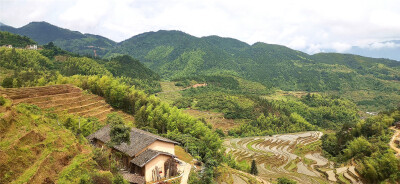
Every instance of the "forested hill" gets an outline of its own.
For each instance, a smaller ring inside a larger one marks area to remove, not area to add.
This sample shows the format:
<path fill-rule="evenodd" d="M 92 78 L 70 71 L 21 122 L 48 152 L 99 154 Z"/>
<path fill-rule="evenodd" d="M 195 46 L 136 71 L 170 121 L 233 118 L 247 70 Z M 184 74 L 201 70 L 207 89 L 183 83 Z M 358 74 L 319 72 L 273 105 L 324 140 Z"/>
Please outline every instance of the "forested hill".
<path fill-rule="evenodd" d="M 377 59 L 345 54 L 326 53 L 311 55 L 282 46 L 263 43 L 257 43 L 250 45 L 235 39 L 212 36 L 199 38 L 179 31 L 160 31 L 144 33 L 133 37 L 118 44 L 116 48 L 110 51 L 105 57 L 110 57 L 120 54 L 127 54 L 137 58 L 166 79 L 171 79 L 202 74 L 224 74 L 235 75 L 250 80 L 259 82 L 269 87 L 274 87 L 286 90 L 299 90 L 316 91 L 373 89 L 394 88 L 386 81 L 393 81 L 398 82 L 400 78 L 400 62 L 384 59 Z"/>
<path fill-rule="evenodd" d="M 32 22 L 22 27 L 16 28 L 5 25 L 0 25 L 0 30 L 9 32 L 29 37 L 30 38 L 42 45 L 50 42 L 54 42 L 58 46 L 68 51 L 84 55 L 88 54 L 93 55 L 93 50 L 95 49 L 98 56 L 104 55 L 108 49 L 112 48 L 115 44 L 115 42 L 107 38 L 101 36 L 89 34 L 83 34 L 77 31 L 73 31 L 55 26 L 46 22 Z"/>
<path fill-rule="evenodd" d="M 7 45 L 11 45 L 14 47 L 22 47 L 22 48 L 27 46 L 28 45 L 36 44 L 36 42 L 35 42 L 31 39 L 29 37 L 12 34 L 8 32 L 4 32 L 0 31 L 0 46 Z"/>
<path fill-rule="evenodd" d="M 180 31 L 165 31 L 149 32 L 137 35 L 120 43 L 116 43 L 104 37 L 76 32 L 60 28 L 45 22 L 33 22 L 20 28 L 14 28 L 4 25 L 0 26 L 0 30 L 4 30 L 22 35 L 26 35 L 41 44 L 53 41 L 56 46 L 75 53 L 93 55 L 95 49 L 98 56 L 108 58 L 126 54 L 138 59 L 158 74 L 164 79 L 173 79 L 198 75 L 224 75 L 237 76 L 252 81 L 258 82 L 270 88 L 275 88 L 285 90 L 320 91 L 334 91 L 345 92 L 361 90 L 369 90 L 390 92 L 399 91 L 400 67 L 400 62 L 386 59 L 378 59 L 346 54 L 326 53 L 311 55 L 279 45 L 269 44 L 259 42 L 252 45 L 230 38 L 224 38 L 216 36 L 196 37 Z"/>

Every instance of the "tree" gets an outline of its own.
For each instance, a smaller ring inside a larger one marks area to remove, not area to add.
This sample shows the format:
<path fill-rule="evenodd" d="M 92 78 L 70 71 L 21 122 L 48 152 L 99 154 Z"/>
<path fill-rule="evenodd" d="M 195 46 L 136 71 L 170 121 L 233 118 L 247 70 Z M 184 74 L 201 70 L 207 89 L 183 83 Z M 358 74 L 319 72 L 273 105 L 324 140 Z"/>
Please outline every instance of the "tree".
<path fill-rule="evenodd" d="M 0 106 L 4 105 L 6 102 L 5 98 L 2 96 L 0 96 Z"/>
<path fill-rule="evenodd" d="M 8 77 L 4 78 L 1 85 L 3 86 L 1 87 L 8 88 L 12 88 L 13 86 L 13 78 L 11 77 Z"/>
<path fill-rule="evenodd" d="M 372 149 L 372 145 L 362 136 L 350 141 L 346 149 L 343 150 L 345 158 L 349 159 L 354 157 L 355 159 L 361 158 L 365 156 L 370 156 L 373 150 Z"/>
<path fill-rule="evenodd" d="M 119 174 L 117 174 L 117 175 L 113 177 L 112 184 L 125 184 L 128 183 L 124 181 L 123 177 Z"/>
<path fill-rule="evenodd" d="M 254 175 L 258 175 L 258 172 L 255 160 L 253 158 L 251 166 L 250 173 Z"/>
<path fill-rule="evenodd" d="M 124 142 L 128 144 L 130 141 L 130 128 L 125 126 L 122 117 L 115 113 L 110 113 L 112 114 L 109 114 L 106 121 L 108 122 L 106 123 L 111 125 L 110 135 L 111 139 L 111 144 L 116 144 L 118 145 Z"/>

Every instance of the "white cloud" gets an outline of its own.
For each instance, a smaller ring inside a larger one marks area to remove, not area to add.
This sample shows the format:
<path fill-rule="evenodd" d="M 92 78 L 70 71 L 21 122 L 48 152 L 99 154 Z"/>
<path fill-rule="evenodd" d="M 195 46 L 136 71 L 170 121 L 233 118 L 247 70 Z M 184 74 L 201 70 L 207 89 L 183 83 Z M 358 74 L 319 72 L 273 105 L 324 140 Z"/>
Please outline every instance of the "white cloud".
<path fill-rule="evenodd" d="M 375 50 L 386 48 L 400 48 L 400 44 L 398 43 L 390 42 L 390 41 L 388 42 L 377 42 L 367 45 L 361 46 L 361 48 Z"/>
<path fill-rule="evenodd" d="M 383 0 L 379 1 L 371 0 L 305 0 L 301 1 L 289 0 L 252 0 L 246 1 L 224 0 L 204 0 L 200 1 L 190 0 L 120 0 L 116 1 L 102 0 L 64 0 L 60 1 L 52 0 L 0 0 L 0 22 L 17 27 L 22 26 L 32 21 L 47 21 L 58 26 L 87 33 L 99 34 L 117 41 L 121 41 L 137 34 L 149 31 L 156 31 L 161 29 L 174 30 L 180 30 L 196 36 L 216 35 L 235 38 L 251 44 L 260 41 L 268 43 L 279 44 L 311 53 L 333 49 L 339 52 L 344 52 L 352 45 L 367 45 L 368 43 L 400 38 L 400 4 L 398 0 Z"/>
<path fill-rule="evenodd" d="M 339 42 L 335 42 L 332 44 L 332 48 L 338 52 L 343 52 L 350 49 L 352 46 L 346 43 Z"/>

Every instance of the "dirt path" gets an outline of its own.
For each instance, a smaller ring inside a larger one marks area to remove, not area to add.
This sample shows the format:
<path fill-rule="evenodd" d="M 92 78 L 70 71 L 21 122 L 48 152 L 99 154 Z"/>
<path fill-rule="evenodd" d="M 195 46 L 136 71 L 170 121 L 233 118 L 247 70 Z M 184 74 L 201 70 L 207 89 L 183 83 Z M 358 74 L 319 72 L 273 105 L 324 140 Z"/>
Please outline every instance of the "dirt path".
<path fill-rule="evenodd" d="M 163 82 L 162 84 L 161 82 L 162 91 L 155 94 L 160 94 L 167 93 L 183 91 L 191 88 L 194 88 L 206 86 L 208 85 L 206 83 L 202 84 L 197 84 L 187 87 L 183 88 L 181 87 L 175 86 L 175 83 L 167 82 Z M 171 88 L 171 83 L 174 86 L 172 87 Z"/>
<path fill-rule="evenodd" d="M 400 157 L 400 149 L 396 146 L 395 141 L 396 139 L 400 141 L 400 130 L 393 128 L 395 127 L 391 127 L 389 128 L 395 131 L 395 132 L 393 136 L 390 141 L 390 147 L 396 152 L 396 156 L 399 157 Z"/>
<path fill-rule="evenodd" d="M 328 170 L 330 171 L 326 171 L 326 172 L 328 176 L 328 180 L 335 182 L 337 181 L 336 176 L 335 178 L 335 174 L 333 170 Z"/>
<path fill-rule="evenodd" d="M 185 163 L 184 169 L 183 171 L 183 175 L 181 180 L 181 184 L 187 184 L 187 183 L 191 169 L 191 164 L 189 163 Z"/>
<path fill-rule="evenodd" d="M 240 177 L 234 174 L 232 175 L 233 179 L 233 183 L 236 184 L 247 184 L 247 182 Z"/>

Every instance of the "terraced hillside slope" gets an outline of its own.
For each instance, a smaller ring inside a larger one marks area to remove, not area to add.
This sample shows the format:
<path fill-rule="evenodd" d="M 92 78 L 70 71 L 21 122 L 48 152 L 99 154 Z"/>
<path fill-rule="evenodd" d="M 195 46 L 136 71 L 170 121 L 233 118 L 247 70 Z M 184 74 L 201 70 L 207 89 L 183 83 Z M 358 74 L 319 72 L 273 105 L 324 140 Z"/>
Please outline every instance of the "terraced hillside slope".
<path fill-rule="evenodd" d="M 8 109 L 4 108 L 0 109 L 0 183 L 78 183 L 81 175 L 89 170 L 94 170 L 90 146 L 82 140 L 78 140 L 73 133 L 62 126 L 58 126 L 55 119 L 50 118 L 37 107 L 25 104 L 21 104 Z"/>
<path fill-rule="evenodd" d="M 312 131 L 313 132 L 308 132 L 259 137 L 235 138 L 225 140 L 224 144 L 227 148 L 226 152 L 233 155 L 235 159 L 240 161 L 245 160 L 250 161 L 253 159 L 256 161 L 260 177 L 268 181 L 271 178 L 288 177 L 301 183 L 329 183 L 333 182 L 354 183 L 362 183 L 359 179 L 358 174 L 352 166 L 348 167 L 334 168 L 333 164 L 323 157 L 320 152 L 310 151 L 306 149 L 315 145 L 322 135 L 322 132 Z"/>
<path fill-rule="evenodd" d="M 65 112 L 73 114 L 84 117 L 93 117 L 98 118 L 99 121 L 105 121 L 108 114 L 115 110 L 108 104 L 107 104 L 103 98 L 96 95 L 86 93 L 79 88 L 72 85 L 54 85 L 52 86 L 37 87 L 21 88 L 0 88 L 0 96 L 4 95 L 12 100 L 14 104 L 25 103 L 34 104 L 43 109 L 53 109 L 57 113 Z M 122 114 L 125 120 L 133 121 L 133 117 L 124 113 L 118 112 Z"/>

